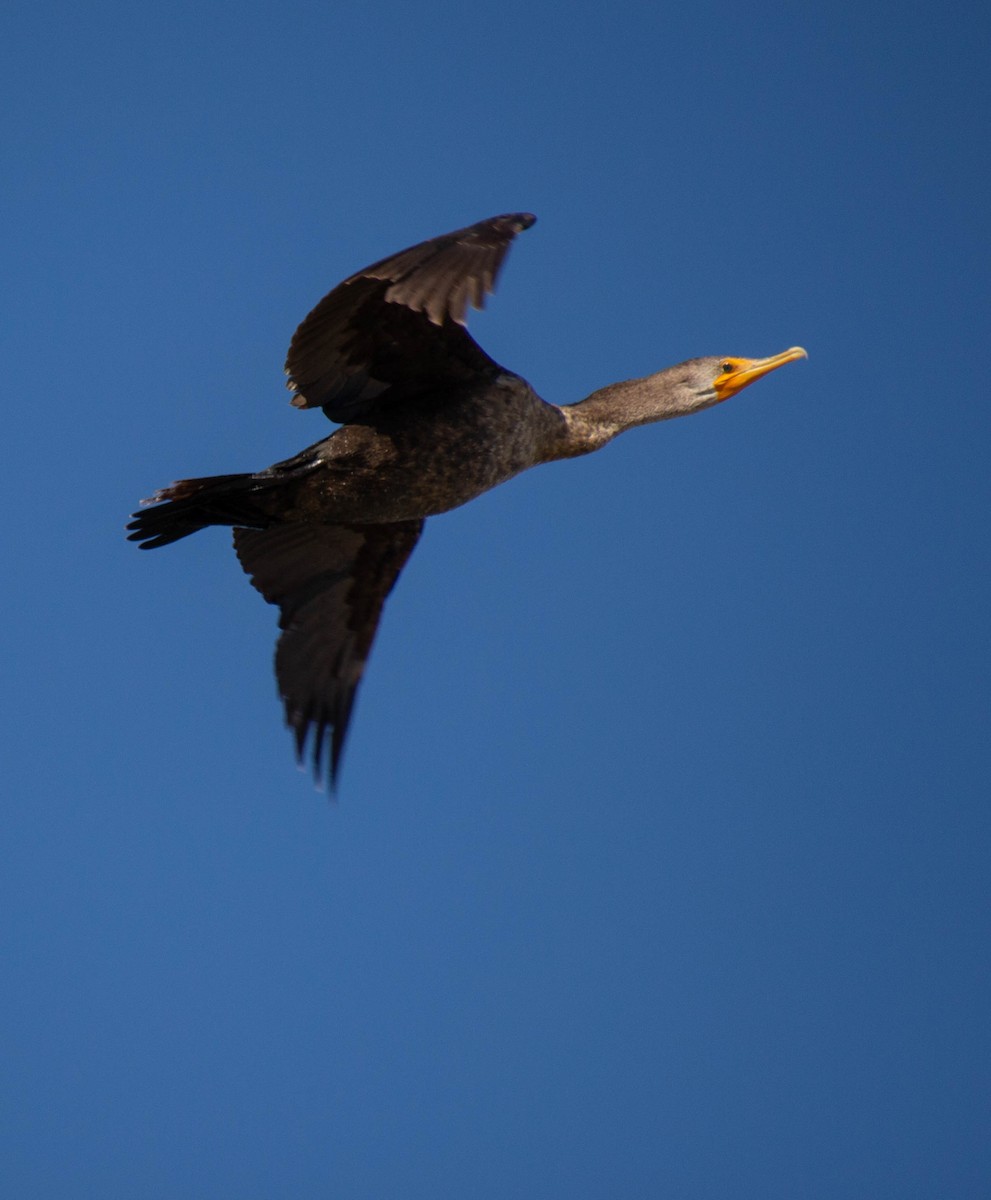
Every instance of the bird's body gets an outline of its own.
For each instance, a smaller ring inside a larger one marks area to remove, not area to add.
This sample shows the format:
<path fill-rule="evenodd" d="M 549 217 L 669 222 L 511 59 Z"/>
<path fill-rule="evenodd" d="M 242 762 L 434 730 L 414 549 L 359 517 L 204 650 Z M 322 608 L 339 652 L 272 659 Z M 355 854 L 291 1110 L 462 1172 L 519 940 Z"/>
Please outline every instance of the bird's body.
<path fill-rule="evenodd" d="M 128 528 L 145 549 L 167 544 L 209 525 L 234 526 L 237 555 L 258 590 L 281 610 L 282 633 L 276 652 L 276 675 L 301 756 L 309 734 L 316 773 L 320 776 L 325 735 L 331 733 L 331 777 L 337 769 L 354 697 L 373 640 L 382 605 L 418 538 L 425 518 L 456 508 L 534 465 L 596 450 L 624 429 L 710 407 L 805 351 L 796 348 L 767 360 L 696 358 L 651 376 L 609 385 L 575 405 L 561 408 L 541 400 L 525 380 L 492 362 L 462 327 L 468 303 L 480 308 L 514 236 L 534 222 L 527 213 L 498 217 L 412 247 L 347 279 L 324 298 L 297 330 L 286 367 L 297 407 L 319 407 L 342 427 L 292 458 L 256 473 L 183 480 L 156 493 Z"/>
<path fill-rule="evenodd" d="M 324 520 L 391 521 L 436 515 L 461 505 L 528 468 L 553 457 L 562 438 L 564 422 L 558 409 L 540 399 L 520 377 L 505 373 L 467 393 L 428 396 L 414 408 L 400 407 L 379 414 L 374 422 L 345 425 L 313 449 L 322 464 L 318 477 L 301 485 L 301 504 L 311 504 Z"/>

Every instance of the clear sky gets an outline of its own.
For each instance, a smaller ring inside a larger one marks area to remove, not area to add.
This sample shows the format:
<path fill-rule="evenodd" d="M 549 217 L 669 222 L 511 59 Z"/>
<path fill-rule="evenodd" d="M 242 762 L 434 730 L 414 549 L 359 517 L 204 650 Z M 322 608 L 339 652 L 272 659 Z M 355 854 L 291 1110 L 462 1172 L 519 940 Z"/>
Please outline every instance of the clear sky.
<path fill-rule="evenodd" d="M 976 4 L 575 3 L 46 3 L 7 12 L 0 42 L 3 141 L 4 574 L 0 1193 L 23 1200 L 618 1198 L 978 1198 L 991 1190 L 989 1075 L 989 750 L 988 27 Z M 811 354 L 708 413 L 630 433 L 590 459 L 545 466 L 430 524 L 389 604 L 359 701 L 336 803 L 295 770 L 270 672 L 277 616 L 249 586 L 220 530 L 144 555 L 121 532 L 137 500 L 176 477 L 262 468 L 327 434 L 322 416 L 291 410 L 280 371 L 292 329 L 342 276 L 415 241 L 509 209 L 539 214 L 512 250 L 497 298 L 471 328 L 488 351 L 557 403 L 698 354 L 764 355 L 801 343 Z"/>

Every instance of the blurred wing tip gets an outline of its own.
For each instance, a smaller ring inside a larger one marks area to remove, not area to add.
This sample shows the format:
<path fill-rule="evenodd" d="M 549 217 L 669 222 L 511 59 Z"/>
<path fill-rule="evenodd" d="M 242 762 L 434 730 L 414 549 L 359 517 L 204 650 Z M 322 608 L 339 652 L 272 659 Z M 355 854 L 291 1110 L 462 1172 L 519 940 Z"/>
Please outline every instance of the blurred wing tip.
<path fill-rule="evenodd" d="M 343 738 L 337 743 L 336 726 L 331 726 L 314 719 L 303 713 L 297 712 L 287 716 L 286 723 L 293 736 L 297 771 L 312 775 L 315 791 L 328 794 L 331 799 L 336 798 L 343 748 Z M 330 763 L 326 764 L 323 757 L 330 742 Z"/>
<path fill-rule="evenodd" d="M 492 225 L 503 224 L 509 225 L 513 233 L 518 233 L 530 228 L 537 222 L 536 214 L 526 212 L 503 214 L 489 220 Z"/>

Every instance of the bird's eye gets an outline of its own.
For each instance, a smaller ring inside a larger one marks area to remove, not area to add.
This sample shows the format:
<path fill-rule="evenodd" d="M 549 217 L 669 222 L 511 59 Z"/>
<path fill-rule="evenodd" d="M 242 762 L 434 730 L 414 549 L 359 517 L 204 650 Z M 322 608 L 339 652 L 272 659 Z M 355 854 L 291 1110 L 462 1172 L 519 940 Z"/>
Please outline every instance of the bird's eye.
<path fill-rule="evenodd" d="M 720 369 L 722 373 L 727 374 L 731 373 L 734 368 L 734 363 L 730 360 L 724 360 L 721 365 Z"/>

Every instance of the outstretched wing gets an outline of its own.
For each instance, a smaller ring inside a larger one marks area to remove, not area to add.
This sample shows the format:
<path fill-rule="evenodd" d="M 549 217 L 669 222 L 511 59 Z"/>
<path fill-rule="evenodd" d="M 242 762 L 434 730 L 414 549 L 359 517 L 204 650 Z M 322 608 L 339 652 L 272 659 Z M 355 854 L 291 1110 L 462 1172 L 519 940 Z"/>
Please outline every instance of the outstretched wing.
<path fill-rule="evenodd" d="M 480 309 L 487 293 L 492 293 L 500 267 L 516 234 L 530 227 L 536 219 L 532 214 L 505 214 L 419 244 L 365 268 L 336 286 L 309 314 L 293 336 L 285 367 L 294 407 L 322 407 L 329 418 L 340 423 L 357 420 L 379 405 L 412 400 L 428 391 L 446 390 L 501 371 L 463 328 L 469 304 Z"/>
<path fill-rule="evenodd" d="M 329 777 L 332 786 L 337 776 L 353 703 L 376 632 L 383 604 L 420 536 L 423 521 L 417 520 L 387 524 L 347 526 L 292 523 L 261 530 L 239 528 L 234 531 L 234 546 L 242 566 L 266 600 L 279 606 L 281 634 L 276 647 L 275 672 L 288 726 L 294 731 L 298 759 L 303 762 L 309 733 L 313 731 L 309 749 L 317 782 L 322 779 L 324 743 L 329 734 L 331 745 Z"/>

